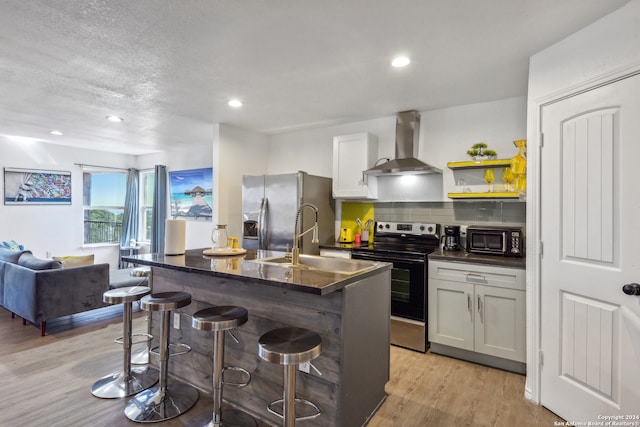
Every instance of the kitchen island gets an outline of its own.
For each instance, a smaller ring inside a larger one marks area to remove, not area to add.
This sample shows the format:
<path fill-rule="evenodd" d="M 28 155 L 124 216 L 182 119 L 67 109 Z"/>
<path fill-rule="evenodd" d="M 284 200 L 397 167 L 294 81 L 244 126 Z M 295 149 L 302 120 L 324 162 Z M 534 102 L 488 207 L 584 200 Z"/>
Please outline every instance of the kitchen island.
<path fill-rule="evenodd" d="M 223 389 L 225 401 L 272 425 L 281 425 L 281 420 L 266 411 L 266 404 L 282 397 L 284 367 L 261 360 L 258 356 L 258 338 L 266 332 L 279 327 L 292 326 L 307 328 L 320 334 L 322 341 L 322 353 L 312 363 L 320 371 L 298 372 L 297 396 L 314 402 L 321 408 L 322 416 L 304 422 L 310 426 L 359 426 L 365 424 L 386 396 L 384 387 L 389 378 L 390 264 L 301 256 L 302 267 L 292 267 L 280 262 L 283 253 L 267 251 L 249 251 L 242 256 L 214 257 L 203 255 L 203 249 L 198 249 L 179 256 L 167 256 L 163 254 L 148 254 L 123 257 L 125 261 L 151 266 L 153 292 L 182 291 L 192 294 L 192 304 L 175 312 L 179 320 L 172 320 L 171 342 L 189 344 L 192 352 L 172 358 L 169 365 L 170 376 L 191 384 L 211 395 L 212 341 L 211 333 L 192 329 L 190 315 L 203 308 L 214 305 L 237 305 L 247 308 L 250 321 L 233 332 L 239 343 L 227 338 L 225 346 L 225 366 L 240 366 L 251 372 L 252 380 L 248 387 L 238 388 L 227 386 Z M 152 335 L 159 336 L 159 316 L 153 316 Z M 316 263 L 331 259 L 333 270 L 320 269 Z"/>

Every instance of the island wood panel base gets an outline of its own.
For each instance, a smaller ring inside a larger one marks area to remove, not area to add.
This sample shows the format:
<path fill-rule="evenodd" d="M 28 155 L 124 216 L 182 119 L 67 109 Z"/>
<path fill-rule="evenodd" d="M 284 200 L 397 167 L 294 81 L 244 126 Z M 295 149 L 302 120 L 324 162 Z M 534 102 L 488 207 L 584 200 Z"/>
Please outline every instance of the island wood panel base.
<path fill-rule="evenodd" d="M 190 315 L 202 308 L 213 305 L 237 305 L 245 307 L 249 312 L 249 322 L 233 331 L 241 343 L 237 343 L 227 335 L 225 346 L 225 366 L 241 366 L 252 373 L 252 382 L 244 388 L 224 387 L 225 401 L 274 426 L 281 424 L 281 420 L 267 412 L 266 404 L 283 396 L 283 366 L 266 362 L 258 357 L 258 338 L 271 329 L 286 326 L 304 327 L 319 333 L 322 339 L 322 354 L 312 362 L 321 372 L 321 376 L 312 370 L 309 374 L 297 371 L 297 396 L 315 402 L 322 410 L 322 416 L 304 423 L 309 426 L 356 426 L 365 424 L 386 396 L 384 388 L 389 376 L 390 270 L 385 270 L 378 274 L 353 283 L 338 291 L 321 296 L 243 281 L 157 267 L 153 267 L 154 292 L 177 291 L 189 292 L 192 296 L 192 304 L 177 311 L 180 315 L 180 329 L 173 328 L 174 323 L 172 318 L 171 342 L 184 342 L 192 347 L 192 352 L 170 359 L 169 369 L 171 376 L 194 385 L 207 394 L 211 394 L 212 352 L 212 333 L 192 330 Z M 153 316 L 152 333 L 159 336 L 158 316 Z"/>

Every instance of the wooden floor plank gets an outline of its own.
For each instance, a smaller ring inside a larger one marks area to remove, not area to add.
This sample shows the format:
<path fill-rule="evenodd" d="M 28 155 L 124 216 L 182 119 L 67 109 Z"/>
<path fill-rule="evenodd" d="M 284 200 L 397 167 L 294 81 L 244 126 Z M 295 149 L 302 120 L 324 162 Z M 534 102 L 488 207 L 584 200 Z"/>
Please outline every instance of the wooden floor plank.
<path fill-rule="evenodd" d="M 12 319 L 9 312 L 0 308 L 0 379 L 0 397 L 0 426 L 32 427 L 51 426 L 69 427 L 100 426 L 119 427 L 139 425 L 128 420 L 123 412 L 128 399 L 99 399 L 92 396 L 89 390 L 91 385 L 102 376 L 122 369 L 122 349 L 113 342 L 113 338 L 122 334 L 121 311 L 117 306 L 98 311 L 50 322 L 47 336 L 41 338 L 39 329 L 31 325 L 23 326 L 20 318 Z M 482 426 L 551 426 L 562 420 L 546 409 L 524 399 L 525 376 L 429 353 L 423 354 L 391 346 L 391 379 L 386 386 L 387 398 L 369 423 L 369 427 Z M 195 408 L 175 419 L 157 424 L 163 426 L 185 426 L 191 420 L 211 410 L 211 399 L 203 394 Z M 145 313 L 134 313 L 134 328 L 138 333 L 146 330 Z"/>

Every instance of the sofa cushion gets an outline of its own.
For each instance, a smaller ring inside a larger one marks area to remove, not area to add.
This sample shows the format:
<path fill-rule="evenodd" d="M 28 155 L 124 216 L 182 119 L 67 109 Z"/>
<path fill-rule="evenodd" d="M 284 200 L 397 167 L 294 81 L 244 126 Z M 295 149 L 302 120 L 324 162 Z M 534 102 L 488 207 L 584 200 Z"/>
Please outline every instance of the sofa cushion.
<path fill-rule="evenodd" d="M 75 267 L 89 265 L 94 265 L 94 253 L 89 255 L 71 256 L 56 256 L 52 257 L 53 260 L 60 261 L 63 267 Z"/>
<path fill-rule="evenodd" d="M 0 247 L 8 249 L 14 251 L 22 251 L 24 250 L 24 246 L 19 244 L 13 240 L 9 241 L 4 241 L 0 242 Z"/>
<path fill-rule="evenodd" d="M 20 257 L 23 253 L 31 253 L 31 251 L 27 250 L 16 251 L 8 249 L 4 247 L 0 247 L 0 260 L 3 261 L 12 263 L 17 264 Z"/>
<path fill-rule="evenodd" d="M 36 257 L 30 252 L 24 252 L 20 257 L 18 261 L 18 265 L 34 270 L 42 270 L 57 269 L 62 268 L 62 263 L 56 260 L 40 259 Z"/>

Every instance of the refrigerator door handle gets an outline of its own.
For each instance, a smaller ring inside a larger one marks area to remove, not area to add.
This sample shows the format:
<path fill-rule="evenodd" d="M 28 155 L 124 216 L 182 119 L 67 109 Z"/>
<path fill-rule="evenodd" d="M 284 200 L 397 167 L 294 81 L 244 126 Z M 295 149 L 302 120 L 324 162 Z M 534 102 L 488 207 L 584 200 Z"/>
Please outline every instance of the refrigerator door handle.
<path fill-rule="evenodd" d="M 268 200 L 266 197 L 261 199 L 261 203 L 260 208 L 258 222 L 258 245 L 259 249 L 266 249 L 266 225 L 268 205 Z"/>

